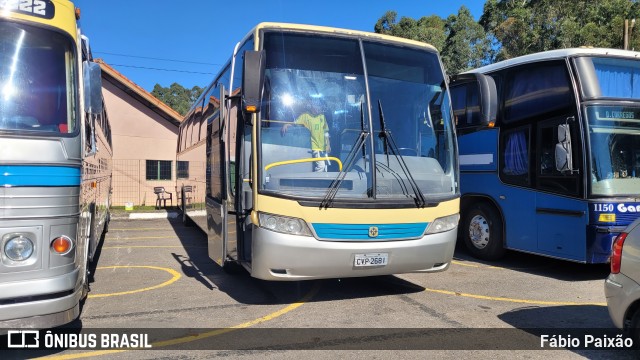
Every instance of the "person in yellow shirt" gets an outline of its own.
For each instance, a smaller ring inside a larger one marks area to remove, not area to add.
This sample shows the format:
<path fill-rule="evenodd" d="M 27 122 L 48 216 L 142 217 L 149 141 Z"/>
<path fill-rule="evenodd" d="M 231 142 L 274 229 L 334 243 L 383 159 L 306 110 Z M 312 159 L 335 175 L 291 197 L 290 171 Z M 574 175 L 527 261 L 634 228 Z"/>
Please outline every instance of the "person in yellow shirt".
<path fill-rule="evenodd" d="M 310 111 L 300 114 L 293 123 L 284 124 L 281 130 L 283 137 L 286 133 L 289 126 L 296 125 L 302 125 L 310 131 L 310 145 L 313 158 L 326 158 L 331 149 L 330 147 L 329 128 L 325 117 L 322 111 L 322 107 L 317 103 L 311 103 Z M 327 164 L 328 160 L 324 159 L 314 162 L 313 172 L 322 172 L 327 171 Z"/>

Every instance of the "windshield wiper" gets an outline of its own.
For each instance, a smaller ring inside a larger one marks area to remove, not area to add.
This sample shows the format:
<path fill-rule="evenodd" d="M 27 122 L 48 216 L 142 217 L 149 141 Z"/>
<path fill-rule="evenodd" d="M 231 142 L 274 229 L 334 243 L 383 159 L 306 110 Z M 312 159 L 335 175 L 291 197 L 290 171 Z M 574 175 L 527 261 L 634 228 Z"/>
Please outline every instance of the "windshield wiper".
<path fill-rule="evenodd" d="M 407 178 L 415 195 L 414 201 L 415 201 L 417 207 L 424 207 L 426 204 L 426 200 L 418 185 L 412 176 L 410 171 L 398 149 L 398 148 L 390 132 L 386 128 L 382 106 L 380 100 L 378 100 L 379 116 L 381 130 L 379 137 L 384 141 L 383 145 L 385 154 L 387 155 L 387 163 L 389 158 L 388 147 L 397 160 L 403 172 Z"/>
<path fill-rule="evenodd" d="M 366 154 L 364 145 L 366 140 L 369 135 L 369 131 L 366 131 L 364 127 L 364 116 L 363 105 L 361 102 L 360 113 L 360 123 L 361 127 L 359 135 L 354 145 L 346 158 L 343 166 L 336 178 L 332 181 L 324 198 L 320 205 L 320 208 L 328 208 L 335 198 L 342 182 L 346 176 L 346 175 L 357 159 L 357 153 L 362 149 L 362 157 L 365 158 Z"/>

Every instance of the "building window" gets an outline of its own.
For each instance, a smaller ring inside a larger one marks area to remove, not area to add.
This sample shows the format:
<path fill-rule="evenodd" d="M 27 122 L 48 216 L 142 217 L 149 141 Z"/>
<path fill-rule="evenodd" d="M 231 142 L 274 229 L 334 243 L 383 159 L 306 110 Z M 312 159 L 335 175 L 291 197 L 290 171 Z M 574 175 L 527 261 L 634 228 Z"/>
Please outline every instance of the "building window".
<path fill-rule="evenodd" d="M 177 161 L 177 179 L 188 179 L 189 177 L 189 162 L 187 161 Z"/>
<path fill-rule="evenodd" d="M 162 160 L 146 160 L 146 180 L 172 180 L 172 171 L 171 169 L 172 165 L 172 161 Z"/>

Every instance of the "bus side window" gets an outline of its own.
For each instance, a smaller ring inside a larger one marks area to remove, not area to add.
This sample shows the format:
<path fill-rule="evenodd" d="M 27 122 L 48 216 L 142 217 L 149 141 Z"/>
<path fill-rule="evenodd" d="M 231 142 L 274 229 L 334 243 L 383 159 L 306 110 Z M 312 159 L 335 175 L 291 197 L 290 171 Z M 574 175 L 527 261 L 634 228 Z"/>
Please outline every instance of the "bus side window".
<path fill-rule="evenodd" d="M 538 171 L 537 178 L 537 188 L 543 190 L 555 192 L 566 195 L 578 195 L 580 190 L 581 171 L 558 171 L 554 152 L 558 141 L 558 127 L 566 123 L 565 117 L 555 119 L 538 123 L 537 132 Z M 576 122 L 572 122 L 566 125 L 569 125 L 572 142 L 577 143 L 577 133 L 578 131 Z M 572 149 L 574 159 L 579 158 L 579 149 L 575 145 Z M 581 166 L 577 163 L 572 166 L 579 168 Z"/>
<path fill-rule="evenodd" d="M 530 185 L 529 168 L 530 140 L 530 131 L 528 126 L 513 129 L 509 131 L 505 131 L 502 136 L 502 140 L 503 148 L 501 152 L 502 158 L 501 174 L 505 182 L 522 185 Z"/>

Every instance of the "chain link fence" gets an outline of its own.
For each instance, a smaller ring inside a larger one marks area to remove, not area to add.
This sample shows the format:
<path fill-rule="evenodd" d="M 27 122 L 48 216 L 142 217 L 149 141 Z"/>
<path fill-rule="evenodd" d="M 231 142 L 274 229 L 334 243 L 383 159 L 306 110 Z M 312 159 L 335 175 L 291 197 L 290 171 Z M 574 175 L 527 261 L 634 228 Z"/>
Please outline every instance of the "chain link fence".
<path fill-rule="evenodd" d="M 175 192 L 175 182 L 173 174 L 175 174 L 175 162 L 163 160 L 113 160 L 113 183 L 112 204 L 115 206 L 124 206 L 128 203 L 138 206 L 155 206 L 157 197 L 154 191 L 154 187 L 163 186 L 167 192 L 172 193 L 172 201 L 167 201 L 167 206 L 177 206 L 177 195 Z M 167 165 L 169 165 L 169 173 L 167 175 Z"/>

